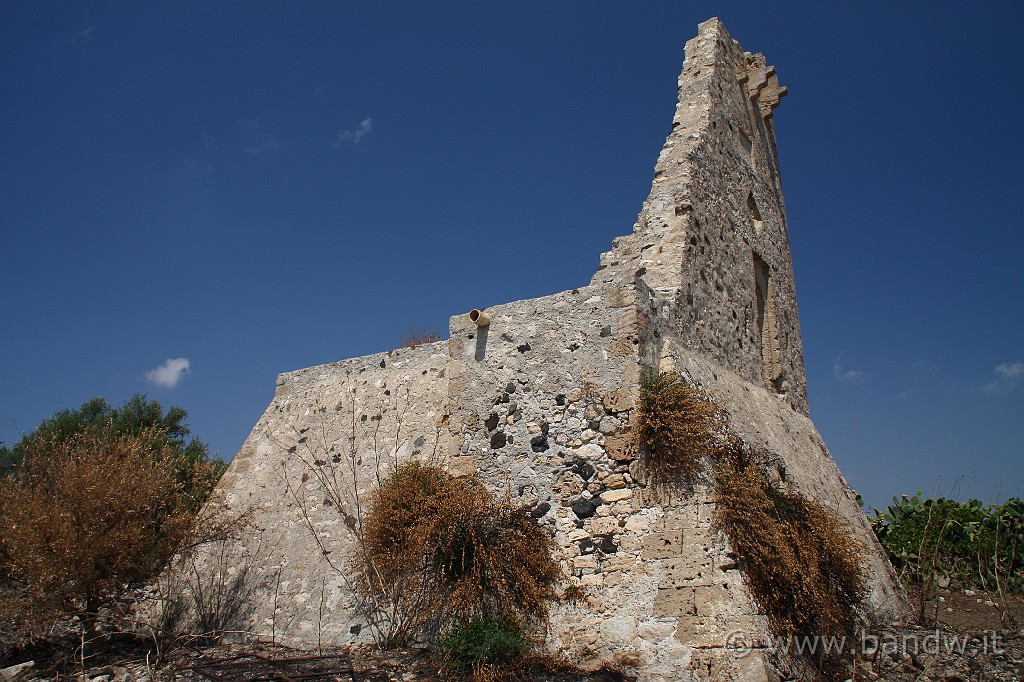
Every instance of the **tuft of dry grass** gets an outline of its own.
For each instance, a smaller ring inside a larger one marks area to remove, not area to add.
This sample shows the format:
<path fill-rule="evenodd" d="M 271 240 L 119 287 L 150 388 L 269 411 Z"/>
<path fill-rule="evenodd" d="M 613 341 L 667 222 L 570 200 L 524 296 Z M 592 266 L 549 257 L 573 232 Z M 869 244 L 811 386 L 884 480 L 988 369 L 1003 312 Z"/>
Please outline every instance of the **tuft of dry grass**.
<path fill-rule="evenodd" d="M 856 628 L 856 607 L 866 595 L 863 562 L 864 547 L 854 538 L 847 524 L 830 511 L 769 479 L 764 458 L 738 449 L 718 462 L 716 497 L 716 524 L 727 533 L 753 595 L 763 608 L 775 633 L 782 636 L 823 637 L 853 636 Z M 815 662 L 820 671 L 828 675 L 840 674 L 842 662 L 837 657 L 822 658 Z"/>
<path fill-rule="evenodd" d="M 399 335 L 399 340 L 402 348 L 416 348 L 417 346 L 436 342 L 443 340 L 441 334 L 434 330 L 427 330 L 411 328 Z"/>
<path fill-rule="evenodd" d="M 471 478 L 455 479 L 436 467 L 411 462 L 400 467 L 372 496 L 364 523 L 359 573 L 365 577 L 360 588 L 369 593 L 403 602 L 397 606 L 408 622 L 400 638 L 412 635 L 426 627 L 436 633 L 458 623 L 490 615 L 519 624 L 547 617 L 548 603 L 557 596 L 554 588 L 564 576 L 555 557 L 556 547 L 549 535 L 524 511 L 494 497 L 481 482 Z"/>
<path fill-rule="evenodd" d="M 676 373 L 646 373 L 642 379 L 640 396 L 633 426 L 634 444 L 647 455 L 646 466 L 651 473 L 662 478 L 691 477 L 700 470 L 707 459 L 721 456 L 729 445 L 727 413 L 703 389 L 688 384 Z"/>

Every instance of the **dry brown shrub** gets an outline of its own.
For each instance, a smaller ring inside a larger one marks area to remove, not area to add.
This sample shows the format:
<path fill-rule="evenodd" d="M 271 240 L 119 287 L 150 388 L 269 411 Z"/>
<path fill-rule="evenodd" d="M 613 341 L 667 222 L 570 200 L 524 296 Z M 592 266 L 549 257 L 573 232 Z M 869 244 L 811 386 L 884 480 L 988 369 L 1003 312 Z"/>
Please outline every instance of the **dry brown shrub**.
<path fill-rule="evenodd" d="M 170 446 L 157 429 L 119 437 L 102 428 L 92 428 L 64 440 L 39 438 L 26 447 L 24 459 L 10 476 L 0 481 L 0 559 L 6 572 L 20 588 L 22 614 L 21 629 L 24 637 L 34 637 L 60 613 L 78 613 L 87 631 L 100 607 L 116 598 L 126 585 L 150 577 L 163 565 L 190 530 L 195 502 L 184 493 L 180 474 L 188 467 L 202 467 L 209 463 L 183 461 L 184 454 Z M 194 480 L 202 477 L 201 472 L 192 472 Z"/>
<path fill-rule="evenodd" d="M 395 612 L 408 621 L 397 635 L 400 640 L 425 628 L 433 635 L 456 622 L 489 615 L 520 622 L 546 618 L 548 602 L 556 597 L 555 586 L 562 578 L 553 540 L 527 513 L 493 496 L 479 480 L 463 478 L 455 479 L 436 467 L 412 463 L 402 465 L 370 498 L 370 509 L 364 521 L 359 573 L 363 578 L 362 591 L 402 601 Z"/>
<path fill-rule="evenodd" d="M 402 348 L 415 348 L 420 345 L 437 342 L 442 340 L 442 336 L 435 330 L 426 330 L 410 328 L 398 337 Z"/>
<path fill-rule="evenodd" d="M 700 470 L 703 460 L 722 455 L 729 443 L 727 414 L 703 389 L 687 384 L 678 374 L 674 373 L 648 373 L 644 375 L 633 427 L 634 444 L 647 455 L 646 464 L 651 473 L 662 478 L 691 477 Z"/>
<path fill-rule="evenodd" d="M 716 495 L 716 522 L 728 535 L 754 597 L 765 610 L 774 633 L 784 637 L 852 637 L 856 627 L 856 606 L 867 596 L 863 568 L 864 548 L 853 536 L 847 524 L 827 509 L 771 481 L 766 473 L 770 468 L 763 458 L 737 449 L 719 462 Z M 819 658 L 815 663 L 825 675 L 839 674 L 840 658 Z"/>

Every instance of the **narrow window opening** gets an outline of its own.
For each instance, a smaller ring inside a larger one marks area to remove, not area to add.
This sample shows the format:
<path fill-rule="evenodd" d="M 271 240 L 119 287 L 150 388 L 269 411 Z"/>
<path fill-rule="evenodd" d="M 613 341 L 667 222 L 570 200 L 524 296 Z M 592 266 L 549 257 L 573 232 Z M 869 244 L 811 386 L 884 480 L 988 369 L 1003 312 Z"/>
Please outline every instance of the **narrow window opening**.
<path fill-rule="evenodd" d="M 746 156 L 753 164 L 752 143 L 751 139 L 741 127 L 737 129 L 741 144 L 746 154 Z"/>
<path fill-rule="evenodd" d="M 753 259 L 755 280 L 756 318 L 761 345 L 762 374 L 765 384 L 773 387 L 776 392 L 783 393 L 784 385 L 782 373 L 782 362 L 776 313 L 770 269 L 768 265 L 758 254 L 754 252 Z"/>
<path fill-rule="evenodd" d="M 763 228 L 763 220 L 752 194 L 748 191 L 747 206 L 751 216 L 751 220 L 753 225 L 755 234 L 760 235 Z"/>

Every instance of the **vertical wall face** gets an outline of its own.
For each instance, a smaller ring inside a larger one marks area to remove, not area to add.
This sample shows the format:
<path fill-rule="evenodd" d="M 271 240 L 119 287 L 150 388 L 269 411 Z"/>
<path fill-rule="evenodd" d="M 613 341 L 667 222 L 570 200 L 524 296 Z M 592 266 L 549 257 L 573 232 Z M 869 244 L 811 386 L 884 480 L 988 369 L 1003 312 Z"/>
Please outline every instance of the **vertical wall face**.
<path fill-rule="evenodd" d="M 687 43 L 684 67 L 679 79 L 679 100 L 671 131 L 658 159 L 652 190 L 639 216 L 633 234 L 616 240 L 610 253 L 604 254 L 593 282 L 622 286 L 638 279 L 664 299 L 672 301 L 678 326 L 677 333 L 689 349 L 702 353 L 751 382 L 761 384 L 784 396 L 799 411 L 807 413 L 806 383 L 792 267 L 771 114 L 786 90 L 779 87 L 773 68 L 765 66 L 763 56 L 744 53 L 716 18 L 701 25 L 699 36 Z"/>
<path fill-rule="evenodd" d="M 401 461 L 420 460 L 447 466 L 448 437 L 446 412 L 448 351 L 445 343 L 434 343 L 280 374 L 275 396 L 221 480 L 214 499 L 235 514 L 248 512 L 253 523 L 240 540 L 207 547 L 199 559 L 206 594 L 230 584 L 247 602 L 230 629 L 256 637 L 300 645 L 346 641 L 367 637 L 366 622 L 355 607 L 353 561 L 355 530 L 368 507 L 366 497 Z M 195 592 L 194 581 L 187 574 L 185 582 Z"/>

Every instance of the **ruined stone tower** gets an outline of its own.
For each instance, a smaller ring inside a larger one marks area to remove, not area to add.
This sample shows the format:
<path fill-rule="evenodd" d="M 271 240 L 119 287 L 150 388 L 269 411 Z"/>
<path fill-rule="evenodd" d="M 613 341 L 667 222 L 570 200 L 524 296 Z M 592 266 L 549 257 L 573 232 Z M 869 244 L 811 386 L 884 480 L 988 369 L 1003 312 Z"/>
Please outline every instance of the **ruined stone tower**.
<path fill-rule="evenodd" d="M 357 515 L 359 502 L 400 462 L 415 459 L 435 461 L 456 475 L 477 474 L 495 491 L 528 508 L 558 543 L 565 572 L 587 593 L 587 604 L 558 604 L 552 616 L 547 645 L 591 666 L 631 656 L 641 680 L 772 679 L 779 662 L 760 649 L 735 656 L 736 633 L 749 642 L 768 637 L 767 621 L 752 598 L 724 535 L 712 525 L 712 493 L 701 484 L 684 494 L 655 497 L 645 485 L 628 435 L 642 369 L 674 369 L 713 392 L 728 408 L 733 428 L 746 442 L 774 453 L 784 462 L 791 485 L 847 520 L 868 551 L 869 611 L 886 618 L 901 607 L 900 591 L 867 523 L 808 415 L 800 331 L 772 117 L 785 90 L 761 55 L 745 53 L 714 18 L 688 43 L 671 132 L 657 161 L 654 183 L 631 235 L 616 239 L 589 285 L 542 298 L 488 307 L 490 326 L 478 327 L 463 313 L 450 318 L 450 340 L 281 374 L 274 399 L 229 467 L 218 489 L 222 500 L 236 510 L 253 509 L 260 532 L 229 549 L 211 549 L 199 562 L 215 574 L 251 581 L 239 630 L 289 643 L 341 643 L 367 637 L 343 568 L 354 547 L 353 524 L 323 495 L 322 479 L 339 481 Z"/>

